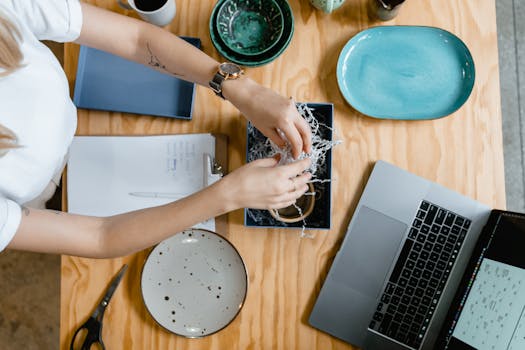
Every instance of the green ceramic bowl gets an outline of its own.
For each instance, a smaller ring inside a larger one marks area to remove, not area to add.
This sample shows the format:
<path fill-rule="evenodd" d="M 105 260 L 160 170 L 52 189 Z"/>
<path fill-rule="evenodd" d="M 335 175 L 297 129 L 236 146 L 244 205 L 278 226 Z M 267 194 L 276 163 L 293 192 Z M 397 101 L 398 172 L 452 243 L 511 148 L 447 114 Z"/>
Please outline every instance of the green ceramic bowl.
<path fill-rule="evenodd" d="M 216 24 L 218 33 L 224 44 L 233 51 L 243 55 L 257 55 L 265 52 L 272 48 L 279 40 L 283 31 L 283 13 L 275 0 L 258 0 L 254 1 L 246 0 L 223 0 L 217 13 Z"/>
<path fill-rule="evenodd" d="M 291 41 L 294 31 L 294 19 L 292 11 L 287 1 L 285 0 L 274 0 L 280 8 L 283 15 L 283 32 L 277 43 L 267 51 L 257 55 L 244 55 L 234 51 L 225 44 L 219 35 L 216 25 L 218 12 L 223 2 L 228 0 L 219 0 L 213 10 L 210 18 L 209 27 L 211 40 L 214 46 L 221 55 L 228 60 L 237 64 L 249 67 L 257 67 L 268 63 L 274 60 L 283 53 Z"/>

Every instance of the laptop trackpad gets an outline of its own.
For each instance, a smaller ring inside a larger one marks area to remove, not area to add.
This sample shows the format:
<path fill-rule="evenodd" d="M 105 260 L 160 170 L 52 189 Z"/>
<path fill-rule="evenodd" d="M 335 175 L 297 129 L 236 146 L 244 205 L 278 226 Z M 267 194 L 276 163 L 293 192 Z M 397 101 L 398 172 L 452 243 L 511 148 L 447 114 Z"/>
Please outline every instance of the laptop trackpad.
<path fill-rule="evenodd" d="M 357 216 L 353 218 L 352 226 L 345 243 L 346 247 L 338 252 L 330 277 L 365 295 L 374 298 L 378 298 L 390 268 L 406 233 L 407 225 L 367 207 L 363 206 L 359 210 Z"/>

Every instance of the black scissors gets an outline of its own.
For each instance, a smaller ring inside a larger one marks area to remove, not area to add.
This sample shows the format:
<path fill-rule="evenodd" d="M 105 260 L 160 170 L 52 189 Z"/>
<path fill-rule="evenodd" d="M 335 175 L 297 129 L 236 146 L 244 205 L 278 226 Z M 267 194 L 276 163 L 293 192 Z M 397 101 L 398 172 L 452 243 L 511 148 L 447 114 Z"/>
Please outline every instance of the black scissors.
<path fill-rule="evenodd" d="M 106 350 L 102 340 L 102 323 L 105 310 L 129 265 L 125 264 L 113 279 L 104 296 L 93 313 L 91 315 L 88 320 L 75 331 L 70 346 L 70 350 L 74 350 L 80 346 L 80 350 L 89 350 L 93 344 L 99 344 L 102 349 Z M 84 335 L 77 337 L 82 330 Z M 83 340 L 79 339 L 83 336 L 85 337 L 82 343 L 79 343 Z"/>

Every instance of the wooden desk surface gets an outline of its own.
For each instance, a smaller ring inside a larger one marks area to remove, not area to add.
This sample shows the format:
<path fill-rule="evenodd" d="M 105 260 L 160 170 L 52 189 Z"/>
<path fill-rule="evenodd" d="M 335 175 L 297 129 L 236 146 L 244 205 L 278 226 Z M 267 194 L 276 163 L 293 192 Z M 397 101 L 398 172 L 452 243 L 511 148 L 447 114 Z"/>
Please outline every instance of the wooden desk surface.
<path fill-rule="evenodd" d="M 300 238 L 299 232 L 280 229 L 250 229 L 243 226 L 242 210 L 231 213 L 228 218 L 228 230 L 222 233 L 237 247 L 245 261 L 249 275 L 249 289 L 245 305 L 233 323 L 218 333 L 202 339 L 186 339 L 166 332 L 150 317 L 141 299 L 140 273 L 147 251 L 120 259 L 98 260 L 62 256 L 60 349 L 68 349 L 72 333 L 91 312 L 112 277 L 125 261 L 130 266 L 105 315 L 103 338 L 108 349 L 340 349 L 353 347 L 308 326 L 307 319 L 374 162 L 383 159 L 494 207 L 505 208 L 505 197 L 495 4 L 494 0 L 408 0 L 394 21 L 386 22 L 370 22 L 366 16 L 366 0 L 347 0 L 342 7 L 329 15 L 315 9 L 305 0 L 289 0 L 295 17 L 295 33 L 289 48 L 275 61 L 265 66 L 248 70 L 248 75 L 257 81 L 299 101 L 312 102 L 333 102 L 335 109 L 335 127 L 343 143 L 335 148 L 333 154 L 332 227 L 331 231 L 316 231 L 314 239 Z M 348 105 L 340 94 L 336 80 L 336 64 L 339 52 L 347 41 L 358 32 L 372 25 L 434 25 L 454 33 L 467 44 L 475 60 L 476 80 L 472 94 L 464 106 L 451 116 L 439 120 L 414 122 L 377 120 L 363 116 Z M 220 101 L 207 88 L 197 87 L 193 121 L 185 121 L 93 111 L 79 110 L 78 135 L 101 134 L 158 134 L 200 132 L 219 132 L 229 135 L 229 170 L 245 164 L 245 120 L 230 103 Z M 177 34 L 201 38 L 205 52 L 222 61 L 209 39 L 208 20 L 215 1 L 177 0 L 177 16 L 168 29 Z M 66 47 L 65 68 L 72 85 L 75 78 L 78 47 L 69 43 Z M 90 0 L 97 5 L 123 13 L 114 0 Z"/>

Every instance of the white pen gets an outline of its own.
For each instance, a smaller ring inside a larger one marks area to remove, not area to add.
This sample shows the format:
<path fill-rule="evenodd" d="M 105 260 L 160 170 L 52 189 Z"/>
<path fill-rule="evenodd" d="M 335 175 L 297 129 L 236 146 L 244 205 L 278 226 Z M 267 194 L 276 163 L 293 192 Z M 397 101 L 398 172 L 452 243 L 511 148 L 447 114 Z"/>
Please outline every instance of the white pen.
<path fill-rule="evenodd" d="M 129 195 L 138 197 L 157 198 L 181 198 L 186 196 L 190 194 L 173 193 L 161 192 L 129 192 Z"/>

